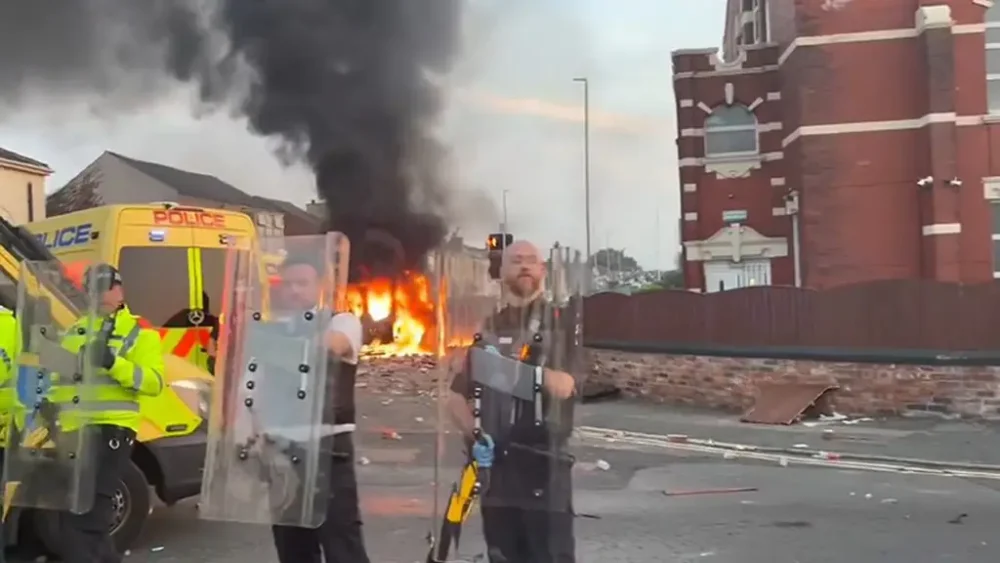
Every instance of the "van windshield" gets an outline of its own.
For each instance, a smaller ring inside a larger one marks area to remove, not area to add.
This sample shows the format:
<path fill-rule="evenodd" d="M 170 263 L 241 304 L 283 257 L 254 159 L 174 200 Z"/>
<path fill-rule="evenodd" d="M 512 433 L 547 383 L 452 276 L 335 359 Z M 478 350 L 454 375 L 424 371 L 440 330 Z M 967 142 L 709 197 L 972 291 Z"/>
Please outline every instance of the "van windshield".
<path fill-rule="evenodd" d="M 217 316 L 222 303 L 225 279 L 225 250 L 216 248 L 200 248 L 203 285 L 203 297 L 206 311 L 204 316 L 191 314 L 190 275 L 188 249 L 183 247 L 124 247 L 119 258 L 119 269 L 124 283 L 126 302 L 133 313 L 142 317 L 156 327 L 169 328 L 187 328 L 211 324 Z"/>

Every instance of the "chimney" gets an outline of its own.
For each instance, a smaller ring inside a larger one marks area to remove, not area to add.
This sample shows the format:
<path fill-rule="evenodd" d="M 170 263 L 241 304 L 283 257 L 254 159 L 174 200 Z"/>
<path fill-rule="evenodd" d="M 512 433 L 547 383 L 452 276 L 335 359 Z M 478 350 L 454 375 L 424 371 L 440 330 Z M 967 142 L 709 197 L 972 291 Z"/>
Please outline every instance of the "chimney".
<path fill-rule="evenodd" d="M 326 219 L 326 207 L 324 201 L 311 200 L 306 206 L 306 211 L 310 214 L 314 216 L 322 219 Z"/>

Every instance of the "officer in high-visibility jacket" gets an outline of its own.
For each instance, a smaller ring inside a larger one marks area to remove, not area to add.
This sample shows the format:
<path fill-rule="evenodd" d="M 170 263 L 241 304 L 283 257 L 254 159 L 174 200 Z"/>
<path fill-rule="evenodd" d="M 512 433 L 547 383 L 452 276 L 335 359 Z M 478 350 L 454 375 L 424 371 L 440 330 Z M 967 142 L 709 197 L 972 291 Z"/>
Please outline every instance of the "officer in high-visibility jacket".
<path fill-rule="evenodd" d="M 94 408 L 79 410 L 69 409 L 59 417 L 63 432 L 76 430 L 82 426 L 94 426 L 100 437 L 93 445 L 99 450 L 90 458 L 97 464 L 94 507 L 85 514 L 63 513 L 61 518 L 62 560 L 66 563 L 121 563 L 123 555 L 116 550 L 109 535 L 113 519 L 113 497 L 130 456 L 140 422 L 139 399 L 141 395 L 155 396 L 163 391 L 164 358 L 159 336 L 155 331 L 140 328 L 137 317 L 131 313 L 125 304 L 123 283 L 119 272 L 108 264 L 95 264 L 85 272 L 84 283 L 89 295 L 100 296 L 99 315 L 82 317 L 66 333 L 62 346 L 76 353 L 87 344 L 89 361 L 98 369 L 98 380 L 87 396 L 95 402 Z M 51 396 L 57 404 L 62 394 L 55 389 Z"/>
<path fill-rule="evenodd" d="M 11 310 L 4 308 L 0 308 L 0 475 L 3 469 L 3 456 L 9 430 L 8 426 L 11 422 L 9 418 L 15 399 L 15 379 L 13 371 L 13 361 L 19 351 L 19 333 L 16 318 Z M 0 521 L 0 563 L 5 563 L 4 547 L 5 531 L 2 521 L 6 517 L 4 513 Z M 4 492 L 0 488 L 0 512 L 6 504 L 2 502 Z"/>

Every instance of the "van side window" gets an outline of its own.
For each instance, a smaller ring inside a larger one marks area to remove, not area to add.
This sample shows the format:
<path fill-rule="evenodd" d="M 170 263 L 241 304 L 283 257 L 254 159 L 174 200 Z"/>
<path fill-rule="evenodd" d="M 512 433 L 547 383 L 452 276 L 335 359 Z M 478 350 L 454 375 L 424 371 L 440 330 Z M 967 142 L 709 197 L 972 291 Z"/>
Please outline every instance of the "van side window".
<path fill-rule="evenodd" d="M 126 303 L 133 313 L 144 318 L 157 327 L 188 326 L 187 315 L 180 314 L 189 309 L 189 287 L 188 256 L 186 248 L 166 247 L 123 247 L 119 257 L 119 268 L 124 286 Z M 175 324 L 182 319 L 182 325 Z"/>

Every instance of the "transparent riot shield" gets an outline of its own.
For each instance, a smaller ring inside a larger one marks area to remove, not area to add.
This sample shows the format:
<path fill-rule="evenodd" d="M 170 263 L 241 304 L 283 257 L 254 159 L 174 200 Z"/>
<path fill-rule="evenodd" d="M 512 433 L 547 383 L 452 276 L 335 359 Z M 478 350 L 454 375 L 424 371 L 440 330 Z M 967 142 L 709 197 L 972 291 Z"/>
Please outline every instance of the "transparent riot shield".
<path fill-rule="evenodd" d="M 335 390 L 339 374 L 326 336 L 339 299 L 344 298 L 350 249 L 348 239 L 338 232 L 324 235 L 271 240 L 267 250 L 231 247 L 226 257 L 226 298 L 222 305 L 215 382 L 210 412 L 207 455 L 202 485 L 200 516 L 206 519 L 315 528 L 322 524 L 326 517 L 333 450 Z M 275 279 L 267 279 L 265 263 L 276 262 Z"/>
<path fill-rule="evenodd" d="M 473 457 L 473 446 L 491 439 L 484 427 L 484 417 L 482 385 L 478 379 L 482 364 L 497 356 L 486 356 L 488 336 L 484 335 L 483 328 L 500 307 L 501 285 L 487 277 L 485 271 L 472 265 L 477 259 L 460 251 L 437 253 L 433 264 L 437 316 L 436 321 L 438 402 L 435 486 L 434 502 L 430 533 L 431 543 L 427 560 L 436 562 L 477 560 L 484 552 L 480 512 L 482 495 L 490 487 L 490 461 Z M 493 383 L 503 384 L 499 379 Z"/>
<path fill-rule="evenodd" d="M 5 505 L 85 513 L 93 505 L 95 480 L 95 428 L 86 424 L 88 412 L 99 408 L 95 391 L 101 383 L 101 373 L 90 360 L 96 346 L 106 346 L 114 326 L 113 318 L 99 311 L 102 290 L 99 283 L 83 283 L 79 287 L 68 279 L 62 265 L 55 261 L 24 261 L 21 266 L 16 313 L 21 346 L 11 364 L 16 398 L 10 417 L 9 435 L 4 462 Z"/>
<path fill-rule="evenodd" d="M 432 561 L 457 561 L 484 553 L 490 561 L 562 560 L 572 552 L 572 455 L 568 448 L 578 390 L 582 388 L 580 288 L 584 270 L 577 254 L 563 248 L 552 249 L 551 255 L 542 255 L 531 245 L 521 243 L 506 250 L 499 288 L 503 296 L 501 306 L 478 312 L 478 324 L 471 342 L 449 366 L 449 376 L 442 376 L 441 441 L 445 445 L 438 462 L 443 472 L 460 475 L 454 487 L 443 489 L 449 494 L 441 515 L 442 524 Z M 472 535 L 484 538 L 475 545 L 447 543 L 473 520 L 478 528 Z M 467 525 L 454 526 L 459 519 Z"/>

